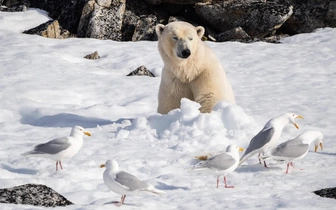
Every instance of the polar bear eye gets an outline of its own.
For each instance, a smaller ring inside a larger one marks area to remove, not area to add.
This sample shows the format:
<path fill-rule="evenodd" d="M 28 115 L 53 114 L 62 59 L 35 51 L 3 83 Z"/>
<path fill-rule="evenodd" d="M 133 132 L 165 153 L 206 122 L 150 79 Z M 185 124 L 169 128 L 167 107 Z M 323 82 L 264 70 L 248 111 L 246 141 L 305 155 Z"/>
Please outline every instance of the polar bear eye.
<path fill-rule="evenodd" d="M 178 40 L 178 37 L 177 36 L 173 36 L 174 41 L 175 40 Z"/>
<path fill-rule="evenodd" d="M 191 37 L 189 37 L 189 40 L 192 41 L 194 39 Z"/>

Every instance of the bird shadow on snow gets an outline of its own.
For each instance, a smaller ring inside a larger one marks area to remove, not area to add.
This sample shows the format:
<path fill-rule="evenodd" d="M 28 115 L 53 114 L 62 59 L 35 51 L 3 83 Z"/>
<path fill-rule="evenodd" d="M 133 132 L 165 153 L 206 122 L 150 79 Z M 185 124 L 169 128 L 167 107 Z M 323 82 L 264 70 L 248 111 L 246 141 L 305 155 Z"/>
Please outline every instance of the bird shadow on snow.
<path fill-rule="evenodd" d="M 162 182 L 158 182 L 155 186 L 155 188 L 159 189 L 160 190 L 176 190 L 180 189 L 185 190 L 189 190 L 189 188 L 187 187 L 182 187 L 170 185 L 168 185 Z"/>
<path fill-rule="evenodd" d="M 25 174 L 34 175 L 38 173 L 40 171 L 31 169 L 23 168 L 15 168 L 5 164 L 1 164 L 1 168 L 2 168 L 10 172 L 20 174 Z"/>
<path fill-rule="evenodd" d="M 46 127 L 72 127 L 76 125 L 79 125 L 86 128 L 93 128 L 99 126 L 111 124 L 116 123 L 121 123 L 121 122 L 126 119 L 119 119 L 115 121 L 108 120 L 104 119 L 90 117 L 86 117 L 69 113 L 62 113 L 54 115 L 38 116 L 39 115 L 33 112 L 31 113 L 25 113 L 21 112 L 22 119 L 19 121 L 23 124 L 28 124 L 33 126 Z M 127 119 L 130 120 L 132 119 Z"/>

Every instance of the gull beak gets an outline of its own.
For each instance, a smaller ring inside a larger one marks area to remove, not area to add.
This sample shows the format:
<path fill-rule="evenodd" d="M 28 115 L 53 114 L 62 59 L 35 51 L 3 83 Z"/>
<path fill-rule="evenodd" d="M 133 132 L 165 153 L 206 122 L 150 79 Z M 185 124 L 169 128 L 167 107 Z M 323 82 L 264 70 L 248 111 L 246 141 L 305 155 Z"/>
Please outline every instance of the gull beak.
<path fill-rule="evenodd" d="M 84 134 L 88 136 L 92 136 L 91 135 L 89 132 L 85 131 Z"/>
<path fill-rule="evenodd" d="M 101 167 L 99 168 L 104 168 L 105 166 L 105 164 L 103 164 L 99 166 Z"/>
<path fill-rule="evenodd" d="M 239 147 L 239 151 L 243 152 L 245 150 L 243 148 Z"/>
<path fill-rule="evenodd" d="M 317 152 L 318 148 L 319 145 L 321 148 L 321 150 L 323 150 L 323 146 L 322 141 L 321 143 L 315 146 L 315 150 L 313 151 Z"/>
<path fill-rule="evenodd" d="M 299 115 L 295 118 L 304 119 L 303 116 Z M 298 130 L 299 128 L 299 127 L 295 122 L 294 125 Z"/>
<path fill-rule="evenodd" d="M 294 122 L 294 126 L 298 129 L 299 129 L 298 125 L 295 123 Z"/>

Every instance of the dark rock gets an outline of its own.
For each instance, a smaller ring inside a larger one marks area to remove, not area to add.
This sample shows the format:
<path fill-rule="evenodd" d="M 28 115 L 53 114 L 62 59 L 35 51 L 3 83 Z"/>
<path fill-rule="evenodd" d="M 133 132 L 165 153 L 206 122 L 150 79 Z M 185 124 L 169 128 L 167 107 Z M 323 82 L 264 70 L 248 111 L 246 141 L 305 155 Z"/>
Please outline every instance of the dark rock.
<path fill-rule="evenodd" d="M 136 76 L 134 75 L 141 76 L 146 76 L 155 77 L 155 75 L 151 72 L 143 65 L 139 67 L 133 71 L 128 74 L 127 76 Z"/>
<path fill-rule="evenodd" d="M 59 24 L 57 20 L 51 20 L 34 28 L 27 30 L 22 33 L 27 34 L 34 34 L 42 36 L 48 38 L 64 39 L 65 38 L 74 37 L 77 35 L 73 34 L 72 34 L 68 31 L 62 28 Z"/>
<path fill-rule="evenodd" d="M 11 12 L 22 12 L 27 11 L 27 10 L 29 6 L 29 1 L 27 0 L 0 0 L 0 11 Z"/>
<path fill-rule="evenodd" d="M 220 32 L 224 32 L 235 28 L 240 27 L 250 36 L 253 38 L 261 38 L 274 33 L 291 15 L 293 12 L 293 7 L 287 3 L 263 2 L 260 0 L 248 0 L 244 1 L 238 0 L 230 0 L 220 3 L 215 3 L 211 4 L 205 3 L 197 3 L 195 6 L 196 13 L 209 23 L 215 29 Z"/>
<path fill-rule="evenodd" d="M 320 196 L 323 197 L 332 198 L 336 199 L 336 187 L 334 188 L 327 188 L 315 191 L 314 192 L 315 194 Z"/>
<path fill-rule="evenodd" d="M 44 185 L 32 184 L 25 184 L 27 185 L 22 185 L 11 188 L 0 189 L 0 203 L 21 204 L 49 207 L 64 206 L 74 204 L 68 200 L 64 197 L 52 189 Z"/>
<path fill-rule="evenodd" d="M 294 12 L 292 16 L 285 22 L 282 28 L 291 35 L 302 33 L 308 33 L 313 32 L 316 28 L 331 27 L 336 27 L 336 0 L 316 0 L 312 1 L 308 0 L 285 0 L 294 7 Z"/>
<path fill-rule="evenodd" d="M 150 4 L 157 5 L 163 3 L 180 4 L 194 4 L 200 2 L 207 2 L 210 0 L 143 0 Z"/>
<path fill-rule="evenodd" d="M 157 40 L 157 36 L 155 31 L 155 27 L 157 24 L 157 20 L 156 16 L 152 15 L 148 15 L 150 16 L 144 16 L 139 19 L 136 26 L 132 37 L 132 41 L 148 40 L 153 41 L 153 40 Z"/>
<path fill-rule="evenodd" d="M 78 29 L 78 33 L 77 33 L 79 37 L 84 37 L 100 39 L 109 39 L 117 41 L 122 41 L 122 35 L 121 31 L 124 14 L 125 12 L 126 0 L 99 0 L 95 1 L 93 0 L 89 0 L 84 7 Z"/>
<path fill-rule="evenodd" d="M 99 59 L 100 57 L 97 51 L 94 52 L 85 56 L 84 58 L 88 59 L 93 60 Z"/>
<path fill-rule="evenodd" d="M 73 34 L 76 34 L 80 19 L 81 18 L 82 10 L 87 0 L 70 0 L 72 1 L 66 0 L 28 0 L 30 3 L 30 7 L 43 9 L 43 10 L 47 11 L 49 16 L 53 19 L 58 20 L 60 25 L 62 28 L 67 30 Z"/>
<path fill-rule="evenodd" d="M 237 28 L 232 29 L 216 35 L 214 37 L 217 42 L 221 42 L 233 40 L 251 40 L 251 38 L 241 27 L 237 27 Z"/>
<path fill-rule="evenodd" d="M 156 12 L 151 9 L 145 2 L 141 1 L 136 1 L 132 0 L 130 1 L 126 1 L 126 9 L 123 22 L 122 29 L 121 28 L 122 34 L 122 41 L 126 41 L 153 40 L 157 40 L 155 30 L 155 26 L 157 23 L 157 17 Z"/>

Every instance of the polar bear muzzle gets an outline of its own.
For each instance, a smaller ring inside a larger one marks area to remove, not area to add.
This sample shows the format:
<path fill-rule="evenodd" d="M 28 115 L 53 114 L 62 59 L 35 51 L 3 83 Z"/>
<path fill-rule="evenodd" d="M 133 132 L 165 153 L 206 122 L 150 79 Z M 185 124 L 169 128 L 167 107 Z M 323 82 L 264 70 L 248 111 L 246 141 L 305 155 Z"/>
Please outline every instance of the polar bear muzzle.
<path fill-rule="evenodd" d="M 185 49 L 183 50 L 179 53 L 177 53 L 177 56 L 181 58 L 185 59 L 189 57 L 191 53 L 189 49 Z"/>

